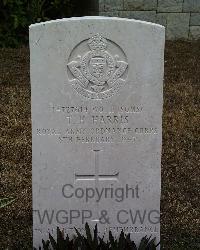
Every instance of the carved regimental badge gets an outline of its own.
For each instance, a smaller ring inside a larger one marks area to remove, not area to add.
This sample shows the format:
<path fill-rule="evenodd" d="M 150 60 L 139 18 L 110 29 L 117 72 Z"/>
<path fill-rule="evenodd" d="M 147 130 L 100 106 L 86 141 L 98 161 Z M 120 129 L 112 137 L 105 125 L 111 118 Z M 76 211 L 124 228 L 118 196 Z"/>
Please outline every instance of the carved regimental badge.
<path fill-rule="evenodd" d="M 103 38 L 101 35 L 97 34 L 96 35 L 87 40 L 83 41 L 74 48 L 69 58 L 68 67 L 68 73 L 70 81 L 77 92 L 86 97 L 92 99 L 102 99 L 107 98 L 112 96 L 124 85 L 127 75 L 127 71 L 128 65 L 126 57 L 122 49 L 115 43 L 110 40 Z"/>

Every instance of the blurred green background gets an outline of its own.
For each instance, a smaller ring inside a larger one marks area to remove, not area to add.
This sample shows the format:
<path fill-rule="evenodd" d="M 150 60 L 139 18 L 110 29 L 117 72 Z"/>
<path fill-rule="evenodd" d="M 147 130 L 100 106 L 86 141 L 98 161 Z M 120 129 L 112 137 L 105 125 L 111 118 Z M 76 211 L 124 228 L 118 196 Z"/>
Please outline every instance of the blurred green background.
<path fill-rule="evenodd" d="M 0 0 L 0 47 L 17 47 L 24 44 L 26 45 L 28 42 L 28 26 L 33 23 L 55 19 L 74 16 L 90 15 L 95 8 L 94 5 L 95 0 L 46 0 Z"/>

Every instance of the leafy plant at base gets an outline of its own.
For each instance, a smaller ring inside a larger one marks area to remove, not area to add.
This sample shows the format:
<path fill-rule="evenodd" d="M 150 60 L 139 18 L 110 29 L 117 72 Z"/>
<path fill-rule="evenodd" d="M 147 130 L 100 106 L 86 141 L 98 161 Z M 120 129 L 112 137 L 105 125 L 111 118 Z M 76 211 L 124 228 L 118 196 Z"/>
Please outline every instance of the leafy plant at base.
<path fill-rule="evenodd" d="M 49 249 L 58 250 L 156 250 L 159 244 L 156 245 L 155 238 L 148 237 L 146 236 L 142 238 L 140 243 L 138 247 L 136 245 L 130 238 L 130 234 L 125 235 L 123 231 L 121 233 L 118 239 L 114 238 L 111 231 L 109 231 L 109 241 L 105 242 L 103 236 L 102 238 L 98 236 L 98 232 L 97 225 L 95 227 L 92 235 L 88 222 L 85 225 L 85 236 L 81 234 L 75 227 L 75 229 L 77 236 L 70 240 L 68 234 L 65 239 L 64 232 L 57 228 L 57 242 L 50 233 L 49 236 L 49 240 L 46 241 L 42 240 L 42 244 L 43 248 L 40 247 L 39 250 L 51 250 Z M 36 248 L 33 249 L 37 250 Z"/>
<path fill-rule="evenodd" d="M 12 203 L 15 199 L 13 198 L 0 198 L 0 208 L 2 208 L 7 206 Z"/>

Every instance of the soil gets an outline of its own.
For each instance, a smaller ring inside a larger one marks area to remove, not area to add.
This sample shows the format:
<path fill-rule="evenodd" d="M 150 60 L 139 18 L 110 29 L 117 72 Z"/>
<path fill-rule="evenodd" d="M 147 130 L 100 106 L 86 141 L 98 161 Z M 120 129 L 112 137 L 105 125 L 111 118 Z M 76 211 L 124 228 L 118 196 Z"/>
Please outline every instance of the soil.
<path fill-rule="evenodd" d="M 200 151 L 198 140 L 200 133 L 199 115 L 200 99 L 199 91 L 200 87 L 200 41 L 193 42 L 177 41 L 175 42 L 166 42 L 165 63 L 164 100 L 163 123 L 162 173 L 161 222 L 161 241 L 162 249 L 195 249 L 200 249 L 200 212 L 199 208 L 200 190 Z M 24 47 L 19 49 L 0 49 L 0 198 L 9 197 L 14 197 L 15 201 L 8 206 L 0 209 L 0 249 L 32 249 L 32 210 L 31 171 L 31 119 L 29 65 L 29 52 L 28 48 Z"/>

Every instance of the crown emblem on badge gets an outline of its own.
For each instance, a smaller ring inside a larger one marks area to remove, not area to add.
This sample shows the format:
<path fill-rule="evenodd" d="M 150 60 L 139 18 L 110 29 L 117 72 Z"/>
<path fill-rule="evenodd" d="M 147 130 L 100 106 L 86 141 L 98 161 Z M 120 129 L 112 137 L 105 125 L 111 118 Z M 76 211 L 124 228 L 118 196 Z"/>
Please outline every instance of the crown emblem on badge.
<path fill-rule="evenodd" d="M 107 46 L 107 42 L 106 39 L 104 39 L 101 35 L 97 34 L 96 35 L 89 39 L 88 43 L 89 47 L 93 52 L 93 50 L 96 51 L 105 51 Z"/>
<path fill-rule="evenodd" d="M 77 56 L 69 59 L 68 68 L 73 78 L 71 82 L 75 89 L 81 94 L 86 97 L 93 99 L 102 99 L 107 98 L 111 96 L 118 91 L 125 81 L 124 78 L 128 65 L 127 61 L 119 58 L 121 57 L 115 53 L 114 57 L 108 50 L 116 47 L 114 51 L 121 50 L 120 55 L 124 54 L 124 59 L 127 59 L 124 53 L 119 46 L 109 40 L 106 39 L 98 33 L 90 38 L 86 42 L 85 40 L 76 47 L 73 52 Z M 84 45 L 88 46 L 88 52 L 84 53 L 80 56 L 80 51 L 77 55 L 76 51 L 82 43 L 87 43 Z"/>

